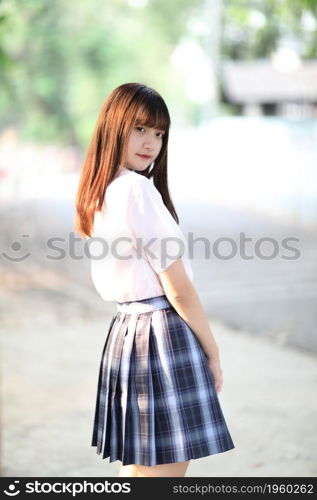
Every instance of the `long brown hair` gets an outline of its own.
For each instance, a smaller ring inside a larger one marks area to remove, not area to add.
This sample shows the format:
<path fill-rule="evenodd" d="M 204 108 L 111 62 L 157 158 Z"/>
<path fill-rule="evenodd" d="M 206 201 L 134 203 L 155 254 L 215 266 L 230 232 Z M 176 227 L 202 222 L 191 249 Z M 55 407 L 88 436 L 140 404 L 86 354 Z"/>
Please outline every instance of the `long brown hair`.
<path fill-rule="evenodd" d="M 178 224 L 180 222 L 169 194 L 167 168 L 167 150 L 170 119 L 168 109 L 163 99 L 157 91 L 145 85 L 138 83 L 126 83 L 114 89 L 102 105 L 84 163 L 82 168 L 76 200 L 76 212 L 75 231 L 84 237 L 91 236 L 93 228 L 94 213 L 101 210 L 107 187 L 117 175 L 120 166 L 124 164 L 126 156 L 128 139 L 136 120 L 140 124 L 164 131 L 161 150 L 151 170 L 152 164 L 144 170 L 136 173 L 153 179 L 153 183 L 160 193 L 165 205 Z"/>

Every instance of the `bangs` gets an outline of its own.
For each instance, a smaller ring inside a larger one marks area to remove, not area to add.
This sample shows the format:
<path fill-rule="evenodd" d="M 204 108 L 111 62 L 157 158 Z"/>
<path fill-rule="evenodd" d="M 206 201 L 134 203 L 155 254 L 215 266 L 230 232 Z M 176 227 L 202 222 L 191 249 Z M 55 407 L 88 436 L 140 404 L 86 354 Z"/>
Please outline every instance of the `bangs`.
<path fill-rule="evenodd" d="M 137 115 L 135 119 L 136 125 L 142 125 L 159 130 L 166 132 L 169 130 L 170 124 L 170 118 L 165 106 L 162 104 L 161 100 L 153 96 L 151 100 L 145 103 L 143 102 L 138 111 Z"/>

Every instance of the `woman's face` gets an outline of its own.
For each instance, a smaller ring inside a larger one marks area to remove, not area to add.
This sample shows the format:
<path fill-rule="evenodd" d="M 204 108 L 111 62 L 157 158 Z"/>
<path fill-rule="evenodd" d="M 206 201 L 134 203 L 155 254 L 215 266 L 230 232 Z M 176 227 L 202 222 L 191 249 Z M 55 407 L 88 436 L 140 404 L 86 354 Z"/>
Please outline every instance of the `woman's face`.
<path fill-rule="evenodd" d="M 164 131 L 148 127 L 144 125 L 135 125 L 133 128 L 128 140 L 127 155 L 125 166 L 127 168 L 138 171 L 142 171 L 149 167 L 159 154 L 162 146 Z"/>

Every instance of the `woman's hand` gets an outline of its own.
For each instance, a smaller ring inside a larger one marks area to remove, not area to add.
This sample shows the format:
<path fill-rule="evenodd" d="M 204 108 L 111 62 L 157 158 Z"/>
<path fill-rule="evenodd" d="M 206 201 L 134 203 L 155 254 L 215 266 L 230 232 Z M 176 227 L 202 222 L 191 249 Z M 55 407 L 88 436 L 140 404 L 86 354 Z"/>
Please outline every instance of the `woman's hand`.
<path fill-rule="evenodd" d="M 209 368 L 212 373 L 214 377 L 214 378 L 215 387 L 218 394 L 221 390 L 223 385 L 223 372 L 220 365 L 220 361 L 219 358 L 208 358 L 207 360 Z"/>

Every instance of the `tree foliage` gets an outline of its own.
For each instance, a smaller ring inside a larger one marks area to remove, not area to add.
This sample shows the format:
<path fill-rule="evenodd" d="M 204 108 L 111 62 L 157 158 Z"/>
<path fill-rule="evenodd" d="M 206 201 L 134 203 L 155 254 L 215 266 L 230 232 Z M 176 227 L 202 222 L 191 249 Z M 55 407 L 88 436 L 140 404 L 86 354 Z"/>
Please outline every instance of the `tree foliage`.
<path fill-rule="evenodd" d="M 158 89 L 173 107 L 174 114 L 186 107 L 185 85 L 180 74 L 171 65 L 171 55 L 183 37 L 189 37 L 188 24 L 191 19 L 203 20 L 205 0 L 75 0 L 0 0 L 0 103 L 3 128 L 12 125 L 18 129 L 22 137 L 45 141 L 52 140 L 79 145 L 85 144 L 90 136 L 96 116 L 104 99 L 115 86 L 128 81 L 140 81 Z M 222 0 L 222 35 L 221 46 L 222 56 L 231 59 L 248 59 L 268 57 L 283 40 L 291 39 L 296 43 L 301 56 L 305 58 L 315 58 L 317 51 L 317 30 L 305 29 L 305 14 L 311 21 L 317 18 L 317 0 Z M 198 114 L 194 104 L 190 102 L 187 111 L 189 120 Z"/>
<path fill-rule="evenodd" d="M 171 2 L 156 0 L 148 1 L 144 6 L 128 0 L 78 0 L 74 2 L 67 0 L 2 0 L 0 6 L 1 12 L 0 59 L 1 71 L 0 104 L 2 111 L 2 126 L 15 125 L 24 137 L 40 139 L 44 141 L 53 139 L 79 145 L 87 141 L 94 121 L 103 101 L 114 87 L 128 81 L 139 81 L 156 87 L 163 93 L 176 101 L 181 98 L 181 93 L 173 76 L 169 57 L 186 27 L 186 22 L 192 11 L 202 0 L 175 0 Z"/>
<path fill-rule="evenodd" d="M 317 0 L 223 0 L 223 18 L 222 55 L 228 59 L 239 60 L 249 60 L 269 57 L 279 45 L 290 45 L 296 49 L 301 57 L 305 59 L 316 58 L 317 52 L 317 23 L 314 28 L 317 18 Z M 309 21 L 312 26 L 309 30 L 306 25 Z"/>

